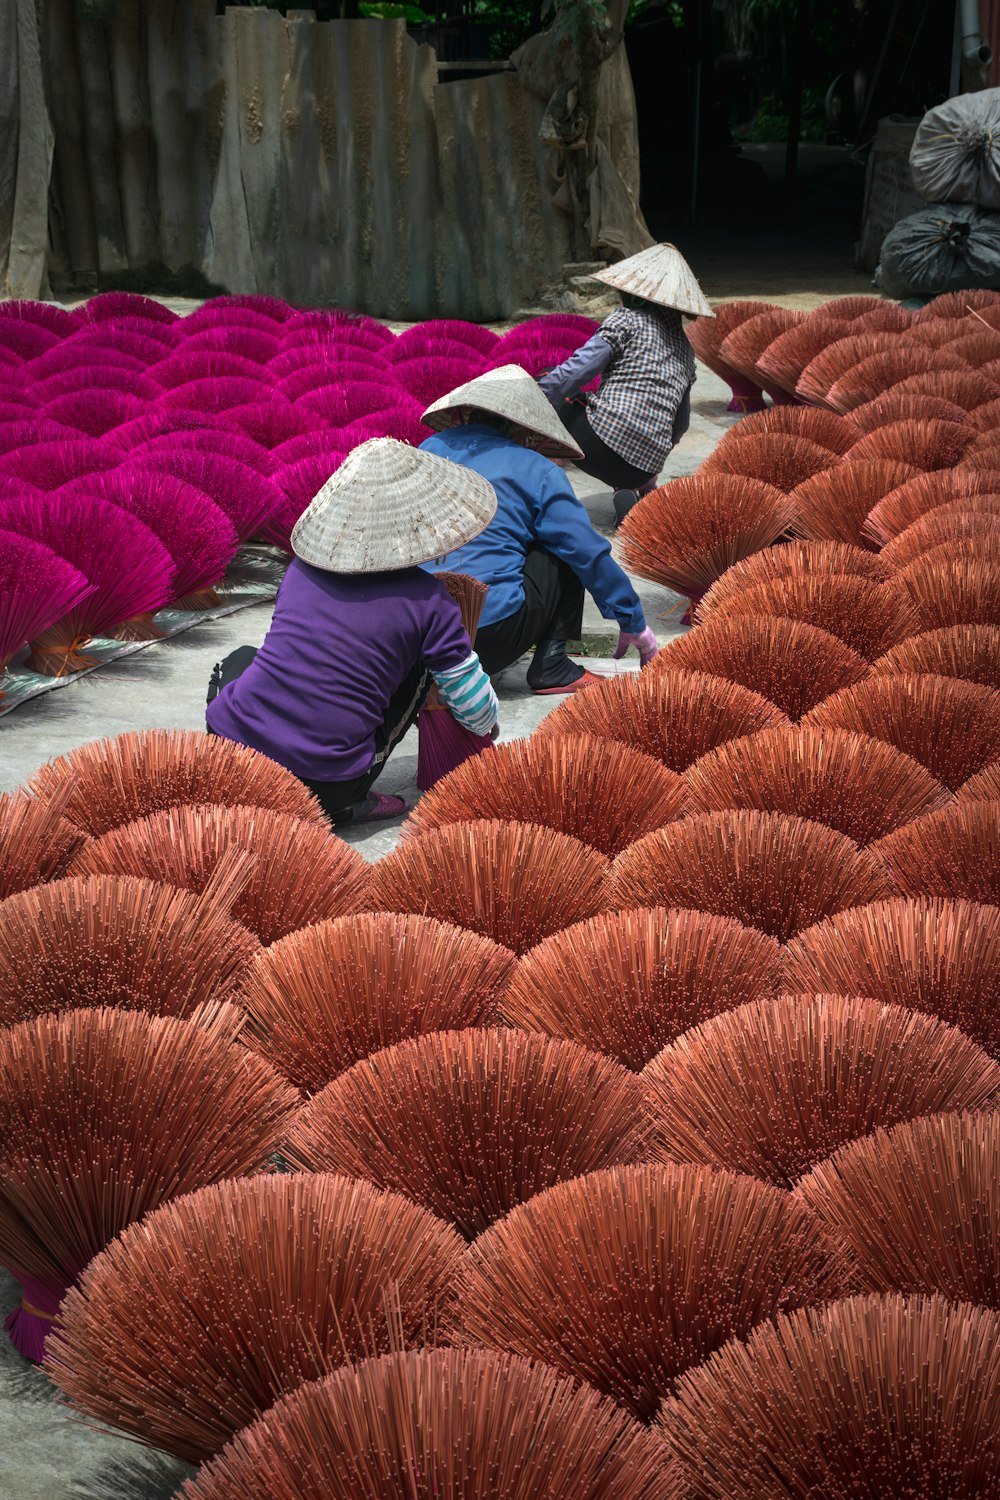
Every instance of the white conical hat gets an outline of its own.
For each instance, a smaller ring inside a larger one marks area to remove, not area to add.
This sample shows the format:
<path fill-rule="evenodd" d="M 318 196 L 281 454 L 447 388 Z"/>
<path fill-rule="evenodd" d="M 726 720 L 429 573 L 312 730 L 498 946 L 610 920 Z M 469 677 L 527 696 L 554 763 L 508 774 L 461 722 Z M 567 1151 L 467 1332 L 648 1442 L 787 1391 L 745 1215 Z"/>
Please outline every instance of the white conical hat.
<path fill-rule="evenodd" d="M 494 488 L 479 474 L 451 461 L 392 439 L 381 438 L 367 441 L 351 451 L 297 521 L 291 535 L 292 550 L 301 560 L 325 571 L 350 574 L 400 570 L 446 555 L 480 533 L 491 521 L 497 508 Z"/>
<path fill-rule="evenodd" d="M 464 423 L 470 409 L 479 409 L 501 417 L 532 438 L 531 447 L 551 458 L 576 459 L 583 457 L 582 451 L 570 436 L 553 408 L 532 377 L 519 365 L 509 364 L 491 370 L 458 387 L 428 407 L 423 416 L 424 423 L 437 431 Z"/>
<path fill-rule="evenodd" d="M 621 291 L 691 316 L 715 317 L 690 267 L 675 246 L 665 243 L 649 247 L 593 275 L 591 279 L 600 281 Z"/>

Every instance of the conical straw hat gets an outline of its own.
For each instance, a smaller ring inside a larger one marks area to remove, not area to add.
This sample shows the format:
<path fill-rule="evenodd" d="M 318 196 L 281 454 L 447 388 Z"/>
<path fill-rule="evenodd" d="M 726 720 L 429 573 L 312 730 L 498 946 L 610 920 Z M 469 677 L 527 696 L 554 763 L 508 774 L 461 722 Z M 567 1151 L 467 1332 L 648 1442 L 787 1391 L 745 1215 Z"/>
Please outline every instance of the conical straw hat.
<path fill-rule="evenodd" d="M 475 408 L 501 417 L 532 438 L 531 447 L 551 458 L 574 459 L 583 457 L 582 451 L 573 440 L 533 378 L 521 366 L 509 364 L 491 370 L 458 387 L 428 407 L 423 416 L 424 423 L 437 431 L 464 423 L 470 409 Z"/>
<path fill-rule="evenodd" d="M 491 485 L 478 474 L 451 461 L 392 439 L 376 438 L 353 449 L 296 522 L 291 538 L 292 550 L 302 560 L 322 570 L 348 574 L 401 570 L 445 555 L 482 532 L 496 512 L 496 495 Z"/>
<path fill-rule="evenodd" d="M 705 297 L 691 269 L 679 251 L 672 244 L 657 244 L 594 274 L 591 279 L 600 281 L 621 291 L 691 316 L 715 317 L 714 313 Z"/>

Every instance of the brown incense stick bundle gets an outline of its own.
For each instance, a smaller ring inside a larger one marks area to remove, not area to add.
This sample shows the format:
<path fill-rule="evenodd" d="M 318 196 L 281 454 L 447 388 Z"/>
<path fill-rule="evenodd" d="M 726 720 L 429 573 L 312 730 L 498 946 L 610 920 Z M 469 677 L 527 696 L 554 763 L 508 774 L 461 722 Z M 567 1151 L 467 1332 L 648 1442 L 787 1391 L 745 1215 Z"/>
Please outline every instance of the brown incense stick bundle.
<path fill-rule="evenodd" d="M 324 825 L 326 819 L 316 799 L 294 775 L 259 753 L 220 738 L 197 733 L 155 730 L 136 732 L 90 743 L 45 765 L 30 782 L 30 789 L 44 800 L 68 780 L 73 789 L 64 810 L 68 819 L 91 835 L 99 835 L 132 820 L 181 803 L 219 803 L 261 806 Z"/>
<path fill-rule="evenodd" d="M 902 421 L 889 424 L 865 435 L 845 455 L 848 461 L 873 460 L 895 460 L 928 471 L 949 469 L 958 463 L 974 438 L 974 432 L 967 425 L 930 419 Z"/>
<path fill-rule="evenodd" d="M 976 1042 L 936 1018 L 871 1000 L 831 995 L 786 996 L 756 1001 L 713 1018 L 674 1040 L 644 1070 L 655 1158 L 731 1168 L 785 1188 L 844 1145 L 883 1127 L 939 1111 L 987 1106 L 1000 1093 L 1000 1067 Z"/>
<path fill-rule="evenodd" d="M 18 1348 L 39 1359 L 63 1293 L 93 1257 L 128 1225 L 177 1194 L 226 1177 L 261 1168 L 272 1152 L 297 1096 L 266 1063 L 231 1043 L 226 1027 L 213 1030 L 181 1020 L 93 1008 L 39 1017 L 0 1031 L 0 1136 L 5 1144 L 0 1173 L 0 1261 L 15 1273 L 25 1289 L 25 1305 L 9 1322 Z"/>
<path fill-rule="evenodd" d="M 814 626 L 799 621 L 767 617 L 739 616 L 729 619 L 714 619 L 661 651 L 649 670 L 656 675 L 675 669 L 695 670 L 734 680 L 771 701 L 791 719 L 796 721 L 829 696 L 860 682 L 869 673 L 866 661 L 839 639 Z"/>
<path fill-rule="evenodd" d="M 918 557 L 927 554 L 944 543 L 982 536 L 994 537 L 1000 528 L 1000 495 L 987 496 L 969 496 L 943 503 L 916 520 L 901 533 L 889 541 L 883 549 L 883 557 L 897 568 L 904 568 Z"/>
<path fill-rule="evenodd" d="M 489 757 L 472 757 L 443 778 L 421 799 L 403 828 L 403 839 L 414 838 L 454 823 L 478 819 L 534 823 L 567 834 L 607 855 L 613 855 L 647 833 L 672 822 L 686 812 L 686 790 L 680 776 L 657 759 L 611 742 L 582 735 L 512 742 L 500 747 Z"/>
<path fill-rule="evenodd" d="M 367 913 L 311 925 L 260 951 L 242 976 L 240 997 L 251 1020 L 246 1041 L 299 1087 L 313 1093 L 361 1059 L 412 1036 L 452 1028 L 492 1024 L 515 965 L 513 954 L 479 934 L 419 915 Z"/>
<path fill-rule="evenodd" d="M 892 388 L 899 394 L 925 394 L 939 397 L 958 406 L 968 413 L 997 398 L 1000 388 L 995 380 L 989 377 L 989 372 L 964 368 L 943 369 L 939 368 L 911 375 Z M 953 345 L 945 345 L 940 352 L 955 361 L 961 358 Z"/>
<path fill-rule="evenodd" d="M 438 1314 L 457 1273 L 463 1246 L 454 1230 L 405 1198 L 336 1176 L 278 1175 L 228 1181 L 178 1199 L 120 1236 L 88 1268 L 63 1308 L 61 1332 L 48 1351 L 47 1372 L 78 1411 L 193 1463 L 206 1459 L 283 1394 L 345 1363 L 432 1339 Z"/>
<path fill-rule="evenodd" d="M 68 796 L 68 787 L 61 797 L 46 801 L 15 793 L 0 795 L 0 901 L 18 892 L 59 877 L 64 874 L 73 856 L 84 844 L 86 836 L 62 816 Z"/>
<path fill-rule="evenodd" d="M 832 383 L 824 398 L 825 405 L 836 412 L 847 414 L 884 393 L 896 388 L 924 364 L 929 371 L 937 369 L 949 370 L 959 364 L 949 347 L 933 354 L 917 354 L 913 345 L 900 342 L 893 346 L 859 361 Z"/>
<path fill-rule="evenodd" d="M 921 617 L 901 589 L 887 587 L 863 578 L 822 573 L 777 578 L 742 591 L 716 607 L 712 619 L 719 620 L 735 616 L 774 617 L 796 620 L 830 633 L 868 661 L 920 629 Z"/>
<path fill-rule="evenodd" d="M 759 363 L 760 357 L 779 335 L 804 322 L 804 315 L 798 311 L 771 306 L 767 311 L 744 320 L 725 337 L 720 347 L 720 353 L 724 361 L 742 375 L 766 388 L 769 382 Z"/>
<path fill-rule="evenodd" d="M 828 698 L 811 711 L 804 721 L 808 727 L 844 729 L 874 737 L 893 745 L 926 767 L 937 780 L 953 791 L 992 760 L 1000 757 L 1000 692 L 982 685 L 950 677 L 927 675 L 879 675 Z"/>
<path fill-rule="evenodd" d="M 699 1021 L 752 999 L 774 993 L 781 951 L 775 939 L 731 919 L 693 910 L 653 908 L 615 912 L 592 918 L 545 939 L 521 960 L 502 1004 L 502 1016 L 512 1025 L 574 1040 L 615 1057 L 631 1069 L 641 1069 L 667 1042 Z"/>
<path fill-rule="evenodd" d="M 940 1017 L 975 1039 L 994 1056 L 1000 1055 L 1000 909 L 963 900 L 934 897 L 899 898 L 839 913 L 798 935 L 786 948 L 783 960 L 783 985 L 789 991 L 862 995 Z"/>
<path fill-rule="evenodd" d="M 375 909 L 421 913 L 477 931 L 519 954 L 552 933 L 605 909 L 607 860 L 595 850 L 566 835 L 532 824 L 491 821 L 455 823 L 406 843 L 375 866 L 372 893 Z"/>
<path fill-rule="evenodd" d="M 234 904 L 233 915 L 266 944 L 310 923 L 360 910 L 368 904 L 369 866 L 355 849 L 335 837 L 329 827 L 268 809 L 249 806 L 183 805 L 120 826 L 91 841 L 73 861 L 72 873 L 134 875 L 200 893 L 237 852 L 253 857 L 247 885 Z"/>
<path fill-rule="evenodd" d="M 744 1336 L 755 1324 L 784 1308 L 824 1301 L 842 1288 L 838 1256 L 816 1221 L 787 1194 L 748 1177 L 683 1165 L 610 1168 L 557 1186 L 523 1204 L 481 1236 L 466 1254 L 455 1323 L 459 1336 L 540 1360 L 605 1392 L 639 1416 L 649 1418 L 683 1370 L 701 1361 L 729 1337 Z"/>
<path fill-rule="evenodd" d="M 873 846 L 872 852 L 884 861 L 896 885 L 903 894 L 955 897 L 1000 906 L 1000 801 L 962 802 L 922 818 L 889 834 Z"/>
<path fill-rule="evenodd" d="M 618 856 L 611 869 L 609 900 L 618 907 L 664 905 L 714 912 L 760 929 L 783 941 L 832 913 L 890 896 L 893 887 L 880 862 L 843 835 L 821 824 L 784 814 L 739 811 L 702 814 L 645 837 Z"/>
<path fill-rule="evenodd" d="M 913 636 L 892 649 L 872 664 L 872 674 L 885 675 L 926 674 L 956 678 L 985 685 L 992 688 L 1000 688 L 1000 627 L 984 625 L 955 625 Z"/>
<path fill-rule="evenodd" d="M 679 1500 L 676 1482 L 658 1439 L 606 1397 L 525 1359 L 485 1350 L 441 1350 L 395 1353 L 360 1363 L 297 1389 L 241 1434 L 180 1493 L 184 1500 L 237 1500 L 266 1491 L 310 1500 L 399 1500 L 402 1483 L 415 1500 L 612 1500 Z"/>
<path fill-rule="evenodd" d="M 864 578 L 877 582 L 889 581 L 895 570 L 884 560 L 858 545 L 830 540 L 796 540 L 765 549 L 734 565 L 708 591 L 699 608 L 699 620 L 703 622 L 714 616 L 717 609 L 740 592 L 777 579 L 825 572 L 831 574 Z"/>
<path fill-rule="evenodd" d="M 745 1344 L 735 1342 L 679 1383 L 678 1395 L 662 1407 L 661 1420 L 668 1456 L 679 1464 L 687 1492 L 709 1500 L 760 1500 L 779 1495 L 815 1495 L 830 1500 L 949 1496 L 949 1500 L 995 1500 L 1000 1446 L 1000 1407 L 995 1399 L 1000 1373 L 1000 1317 L 991 1310 L 956 1306 L 942 1298 L 854 1297 L 818 1310 L 797 1311 L 753 1332 Z"/>
<path fill-rule="evenodd" d="M 791 393 L 796 391 L 804 370 L 822 350 L 842 337 L 844 330 L 841 321 L 825 317 L 818 311 L 779 335 L 758 355 L 758 367 L 771 383 Z M 803 436 L 812 437 L 811 432 L 805 431 Z M 800 408 L 787 408 L 794 411 Z"/>
<path fill-rule="evenodd" d="M 835 382 L 865 359 L 895 349 L 899 343 L 891 334 L 884 332 L 857 332 L 845 327 L 840 336 L 822 345 L 812 359 L 802 370 L 796 386 L 796 393 L 805 401 L 818 406 L 825 406 L 828 393 Z M 922 349 L 914 349 L 911 369 L 919 368 L 934 357 Z"/>
<path fill-rule="evenodd" d="M 867 736 L 840 730 L 817 730 L 798 725 L 766 731 L 723 746 L 696 761 L 685 774 L 693 812 L 719 812 L 729 808 L 793 814 L 832 827 L 864 846 L 907 823 L 950 805 L 951 795 L 925 768 L 893 746 Z"/>
<path fill-rule="evenodd" d="M 970 415 L 959 406 L 939 396 L 916 392 L 900 393 L 897 386 L 852 409 L 845 424 L 865 432 L 870 432 L 894 422 L 912 420 L 938 420 L 961 422 L 969 420 Z"/>
<path fill-rule="evenodd" d="M 863 531 L 865 521 L 875 503 L 921 471 L 908 464 L 889 460 L 878 462 L 846 461 L 806 479 L 791 492 L 797 508 L 794 530 L 801 537 L 814 540 L 840 541 L 861 547 L 873 545 L 866 540 Z"/>
<path fill-rule="evenodd" d="M 322 1090 L 299 1115 L 285 1148 L 290 1161 L 308 1171 L 336 1171 L 406 1195 L 447 1221 L 470 1240 L 516 1206 L 558 1182 L 596 1169 L 641 1160 L 645 1141 L 642 1089 L 636 1076 L 619 1063 L 570 1041 L 505 1030 L 471 1029 L 416 1037 L 361 1061 Z"/>
<path fill-rule="evenodd" d="M 613 678 L 589 688 L 586 694 L 573 694 L 542 722 L 535 734 L 538 739 L 583 734 L 627 745 L 658 760 L 680 773 L 703 754 L 730 740 L 788 723 L 781 711 L 761 695 L 725 679 L 693 671 L 668 671 L 655 674 L 647 671 Z"/>
<path fill-rule="evenodd" d="M 989 534 L 982 524 L 978 534 L 944 543 L 921 555 L 899 571 L 894 587 L 907 598 L 922 632 L 961 624 L 1000 626 L 1000 530 Z"/>
<path fill-rule="evenodd" d="M 97 1005 L 188 1018 L 235 999 L 235 987 L 259 945 L 254 936 L 230 918 L 232 891 L 225 882 L 201 898 L 159 883 L 127 877 L 97 876 L 62 880 L 21 892 L 0 904 L 0 1026 L 50 1012 L 58 1013 Z"/>
<path fill-rule="evenodd" d="M 737 429 L 729 442 L 718 447 L 701 466 L 699 476 L 713 476 L 725 474 L 748 478 L 775 488 L 787 494 L 809 477 L 829 469 L 839 462 L 839 456 L 808 439 L 781 433 L 743 436 Z"/>
<path fill-rule="evenodd" d="M 819 408 L 787 405 L 770 407 L 763 411 L 747 415 L 724 435 L 716 447 L 720 448 L 743 437 L 783 434 L 806 439 L 836 454 L 843 454 L 857 438 L 850 425 L 836 414 Z M 790 386 L 770 375 L 771 380 L 789 390 L 794 389 L 794 379 Z M 775 349 L 779 341 L 775 340 L 768 348 L 768 354 Z"/>
<path fill-rule="evenodd" d="M 980 471 L 956 469 L 949 472 L 937 471 L 923 474 L 908 481 L 887 495 L 874 506 L 865 526 L 866 535 L 881 547 L 930 511 L 947 502 L 978 495 L 1000 495 L 1000 471 Z"/>

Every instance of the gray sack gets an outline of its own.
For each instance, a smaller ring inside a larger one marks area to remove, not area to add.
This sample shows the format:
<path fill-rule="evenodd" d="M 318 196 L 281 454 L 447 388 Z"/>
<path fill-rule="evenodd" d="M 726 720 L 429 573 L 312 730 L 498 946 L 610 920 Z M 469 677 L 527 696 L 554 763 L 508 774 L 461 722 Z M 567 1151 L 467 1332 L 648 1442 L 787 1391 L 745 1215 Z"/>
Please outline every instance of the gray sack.
<path fill-rule="evenodd" d="M 931 203 L 964 203 L 995 211 L 1000 209 L 1000 87 L 954 97 L 928 112 L 918 128 L 909 157 L 914 184 L 918 192 Z"/>
<path fill-rule="evenodd" d="M 974 206 L 944 203 L 931 205 L 896 224 L 884 240 L 874 282 L 885 295 L 899 299 L 916 296 L 931 297 L 950 291 L 984 288 L 1000 288 L 1000 214 L 987 213 Z"/>

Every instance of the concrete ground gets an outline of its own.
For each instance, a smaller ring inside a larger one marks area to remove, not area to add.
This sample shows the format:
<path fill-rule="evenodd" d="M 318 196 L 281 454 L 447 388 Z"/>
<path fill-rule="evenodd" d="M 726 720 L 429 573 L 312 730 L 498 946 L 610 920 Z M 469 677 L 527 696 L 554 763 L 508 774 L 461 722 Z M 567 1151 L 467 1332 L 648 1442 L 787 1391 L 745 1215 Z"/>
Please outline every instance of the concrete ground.
<path fill-rule="evenodd" d="M 89 741 L 137 728 L 202 729 L 206 686 L 214 662 L 239 643 L 260 644 L 269 623 L 271 607 L 256 606 L 235 615 L 202 625 L 28 702 L 0 719 L 0 791 L 15 789 L 47 760 Z M 94 1431 L 64 1413 L 43 1375 L 20 1358 L 0 1333 L 0 1500 L 168 1500 L 189 1470 L 122 1439 Z M 713 374 L 701 369 L 695 391 L 691 428 L 664 471 L 664 479 L 696 470 L 735 419 L 724 413 L 728 390 Z M 562 699 L 533 696 L 527 688 L 523 660 L 497 678 L 503 740 L 526 736 Z M 680 599 L 661 587 L 635 580 L 648 619 L 662 644 L 679 632 Z M 379 781 L 380 789 L 416 800 L 417 743 L 414 731 L 400 744 Z M 365 825 L 346 833 L 368 859 L 376 859 L 396 846 L 399 823 Z M 610 498 L 606 488 L 575 470 L 568 473 L 599 530 L 610 532 Z M 588 599 L 584 633 L 616 638 L 618 628 L 603 619 Z M 17 1303 L 21 1289 L 0 1269 L 0 1322 Z M 620 664 L 603 657 L 588 663 L 598 673 L 636 671 L 635 654 Z"/>

